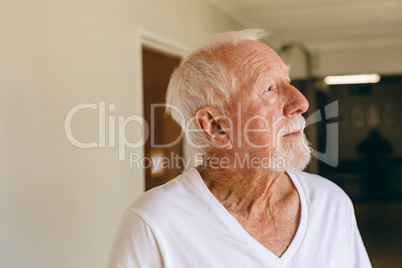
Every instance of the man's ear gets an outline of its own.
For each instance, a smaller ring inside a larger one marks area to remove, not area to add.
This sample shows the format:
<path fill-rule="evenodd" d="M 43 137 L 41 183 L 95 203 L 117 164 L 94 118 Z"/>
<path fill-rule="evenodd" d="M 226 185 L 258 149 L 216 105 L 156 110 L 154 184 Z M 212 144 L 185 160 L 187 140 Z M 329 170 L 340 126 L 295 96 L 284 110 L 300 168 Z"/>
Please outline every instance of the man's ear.
<path fill-rule="evenodd" d="M 214 145 L 220 148 L 225 148 L 230 150 L 232 147 L 231 141 L 230 141 L 228 132 L 230 131 L 227 121 L 217 109 L 210 107 L 207 106 L 199 108 L 195 111 L 195 121 L 199 129 L 202 130 L 205 135 L 212 143 Z"/>

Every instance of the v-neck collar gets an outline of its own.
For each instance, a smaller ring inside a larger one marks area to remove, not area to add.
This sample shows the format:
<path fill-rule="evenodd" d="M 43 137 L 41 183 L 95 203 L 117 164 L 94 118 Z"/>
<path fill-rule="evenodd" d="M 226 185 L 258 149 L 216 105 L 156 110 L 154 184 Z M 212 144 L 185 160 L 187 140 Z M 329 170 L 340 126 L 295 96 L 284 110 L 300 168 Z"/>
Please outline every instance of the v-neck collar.
<path fill-rule="evenodd" d="M 210 191 L 204 182 L 198 171 L 194 167 L 193 171 L 195 176 L 189 176 L 195 178 L 194 182 L 202 192 L 201 193 L 205 198 L 211 209 L 222 222 L 224 222 L 229 231 L 239 239 L 243 241 L 259 252 L 271 262 L 275 265 L 284 265 L 289 262 L 301 245 L 306 232 L 308 221 L 308 211 L 306 199 L 304 192 L 297 176 L 297 174 L 291 173 L 287 173 L 291 179 L 297 190 L 299 195 L 301 207 L 301 215 L 299 225 L 295 235 L 292 241 L 287 249 L 281 257 L 277 256 L 265 247 L 249 234 L 241 225 L 226 209 L 216 198 Z"/>

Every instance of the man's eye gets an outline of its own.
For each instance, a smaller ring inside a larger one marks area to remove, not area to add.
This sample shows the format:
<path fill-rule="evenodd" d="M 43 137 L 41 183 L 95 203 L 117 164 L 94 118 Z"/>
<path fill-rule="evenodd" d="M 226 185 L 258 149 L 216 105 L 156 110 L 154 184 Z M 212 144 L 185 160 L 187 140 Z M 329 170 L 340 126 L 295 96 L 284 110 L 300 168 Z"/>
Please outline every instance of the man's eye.
<path fill-rule="evenodd" d="M 268 91 L 272 91 L 272 86 L 270 86 L 265 90 Z"/>

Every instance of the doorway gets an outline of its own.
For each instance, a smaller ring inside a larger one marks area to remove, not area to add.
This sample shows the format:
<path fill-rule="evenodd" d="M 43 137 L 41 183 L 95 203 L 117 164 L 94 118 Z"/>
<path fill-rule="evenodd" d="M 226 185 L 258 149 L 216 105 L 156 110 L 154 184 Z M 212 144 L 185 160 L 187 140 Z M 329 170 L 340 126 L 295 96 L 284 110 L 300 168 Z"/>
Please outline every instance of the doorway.
<path fill-rule="evenodd" d="M 142 51 L 143 85 L 143 97 L 144 117 L 149 127 L 149 138 L 145 145 L 145 155 L 148 160 L 148 166 L 145 170 L 145 190 L 161 185 L 181 174 L 182 170 L 180 161 L 176 161 L 176 159 L 182 159 L 182 141 L 175 142 L 181 134 L 181 128 L 174 121 L 171 117 L 165 116 L 165 107 L 162 105 L 153 106 L 156 104 L 164 104 L 166 92 L 170 77 L 175 68 L 179 66 L 181 59 L 180 57 L 169 55 L 144 46 L 143 45 Z M 167 149 L 164 145 L 172 143 Z"/>

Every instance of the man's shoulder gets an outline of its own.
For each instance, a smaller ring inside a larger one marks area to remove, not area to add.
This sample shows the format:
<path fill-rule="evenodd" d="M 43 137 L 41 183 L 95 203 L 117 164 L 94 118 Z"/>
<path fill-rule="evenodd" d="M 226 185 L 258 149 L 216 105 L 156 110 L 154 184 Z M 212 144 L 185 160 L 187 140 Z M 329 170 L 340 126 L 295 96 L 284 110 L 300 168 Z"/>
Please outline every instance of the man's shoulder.
<path fill-rule="evenodd" d="M 170 213 L 179 207 L 186 203 L 191 203 L 191 199 L 196 191 L 197 184 L 194 183 L 194 176 L 198 175 L 196 170 L 190 170 L 190 171 L 182 174 L 162 185 L 149 190 L 142 194 L 128 209 L 137 214 L 146 220 L 149 218 L 158 218 Z"/>
<path fill-rule="evenodd" d="M 299 172 L 294 174 L 298 179 L 304 191 L 307 198 L 310 199 L 314 199 L 318 198 L 322 200 L 329 199 L 333 201 L 337 200 L 342 201 L 349 203 L 350 199 L 346 193 L 336 184 L 328 179 L 318 175 L 305 172 Z"/>
<path fill-rule="evenodd" d="M 314 191 L 317 190 L 324 191 L 328 191 L 340 194 L 344 194 L 344 192 L 338 185 L 326 178 L 316 174 L 309 173 L 302 171 L 304 172 L 299 172 L 294 174 L 299 178 L 300 183 L 305 187 L 309 189 Z"/>

